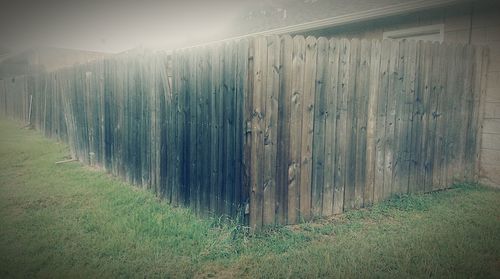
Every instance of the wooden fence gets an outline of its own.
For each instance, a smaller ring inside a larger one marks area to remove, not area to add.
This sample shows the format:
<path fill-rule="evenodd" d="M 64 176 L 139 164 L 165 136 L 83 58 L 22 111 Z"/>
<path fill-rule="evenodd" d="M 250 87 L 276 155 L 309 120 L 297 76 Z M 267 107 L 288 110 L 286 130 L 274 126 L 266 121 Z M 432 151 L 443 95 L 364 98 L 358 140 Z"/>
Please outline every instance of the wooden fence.
<path fill-rule="evenodd" d="M 32 83 L 28 83 L 29 77 L 23 76 L 18 76 L 0 80 L 0 114 L 5 117 L 6 116 L 25 122 L 28 122 L 30 116 L 29 107 L 31 101 L 30 95 L 32 90 L 28 89 L 28 86 Z"/>
<path fill-rule="evenodd" d="M 286 36 L 255 39 L 253 107 L 250 175 L 251 187 L 250 224 L 254 227 L 277 223 L 295 223 L 316 216 L 328 216 L 345 210 L 367 206 L 396 194 L 430 191 L 447 187 L 456 180 L 476 180 L 480 111 L 479 102 L 486 71 L 487 51 L 482 48 L 465 45 L 410 41 L 378 41 L 293 37 Z"/>
<path fill-rule="evenodd" d="M 21 77 L 1 82 L 2 114 L 28 122 L 46 135 L 69 143 L 73 157 L 87 164 L 104 168 L 115 175 L 125 178 L 129 182 L 150 189 L 174 205 L 180 204 L 189 206 L 202 215 L 221 214 L 243 218 L 242 205 L 248 202 L 248 195 L 242 194 L 243 116 L 243 97 L 246 90 L 249 41 L 243 40 L 239 42 L 229 42 L 208 48 L 179 50 L 172 55 L 162 53 L 125 55 L 30 77 Z M 32 106 L 26 101 L 32 97 Z"/>
<path fill-rule="evenodd" d="M 171 203 L 187 205 L 202 215 L 213 213 L 241 217 L 254 228 L 275 224 L 292 224 L 318 216 L 327 216 L 355 208 L 365 207 L 396 194 L 429 191 L 445 188 L 455 181 L 476 180 L 482 110 L 481 101 L 488 57 L 487 49 L 468 45 L 407 41 L 380 41 L 268 36 L 180 50 L 170 55 L 159 53 L 122 56 L 41 75 L 0 81 L 0 106 L 4 115 L 32 123 L 47 135 L 69 143 L 74 157 L 89 164 L 101 166 L 133 183 L 150 188 Z"/>

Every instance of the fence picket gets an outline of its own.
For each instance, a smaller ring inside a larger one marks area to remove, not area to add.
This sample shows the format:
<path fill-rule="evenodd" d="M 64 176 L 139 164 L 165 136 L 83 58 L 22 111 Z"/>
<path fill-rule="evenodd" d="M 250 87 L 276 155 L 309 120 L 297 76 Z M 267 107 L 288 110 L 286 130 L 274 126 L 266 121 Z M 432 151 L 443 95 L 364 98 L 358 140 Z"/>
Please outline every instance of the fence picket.
<path fill-rule="evenodd" d="M 264 176 L 263 180 L 264 184 L 263 195 L 264 202 L 263 219 L 263 225 L 275 224 L 276 202 L 276 167 L 277 129 L 278 107 L 279 86 L 280 46 L 280 39 L 276 36 L 267 37 L 267 62 L 265 66 L 267 73 L 265 91 L 264 136 Z"/>

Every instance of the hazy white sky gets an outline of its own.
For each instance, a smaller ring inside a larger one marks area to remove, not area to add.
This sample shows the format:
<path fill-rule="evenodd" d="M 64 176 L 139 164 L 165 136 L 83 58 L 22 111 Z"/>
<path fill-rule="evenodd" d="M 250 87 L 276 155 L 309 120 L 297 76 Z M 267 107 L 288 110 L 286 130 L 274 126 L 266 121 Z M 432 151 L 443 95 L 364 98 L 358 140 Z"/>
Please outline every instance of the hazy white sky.
<path fill-rule="evenodd" d="M 164 1 L 114 0 L 88 0 L 84 1 L 60 0 L 16 0 L 2 3 L 0 7 L 0 46 L 16 48 L 43 45 L 110 52 L 118 52 L 139 46 L 166 47 L 175 47 L 189 42 L 210 40 L 222 38 L 230 29 L 235 17 L 240 16 L 245 6 L 252 1 L 232 0 L 168 0 Z"/>

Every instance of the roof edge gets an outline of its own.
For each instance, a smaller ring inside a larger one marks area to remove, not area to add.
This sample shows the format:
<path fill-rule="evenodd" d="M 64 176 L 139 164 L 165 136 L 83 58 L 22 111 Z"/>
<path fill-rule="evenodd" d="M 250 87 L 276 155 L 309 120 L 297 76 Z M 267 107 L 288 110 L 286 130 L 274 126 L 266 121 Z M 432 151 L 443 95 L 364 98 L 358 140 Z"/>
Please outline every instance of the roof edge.
<path fill-rule="evenodd" d="M 288 33 L 294 33 L 307 31 L 311 31 L 324 28 L 340 26 L 355 23 L 378 19 L 391 16 L 395 16 L 425 10 L 439 8 L 466 2 L 470 2 L 470 0 L 419 0 L 406 3 L 398 4 L 344 15 L 332 17 L 314 21 L 268 30 L 246 35 L 244 36 L 267 35 L 278 35 Z"/>
<path fill-rule="evenodd" d="M 211 41 L 178 48 L 176 50 L 188 49 L 212 44 L 219 43 L 256 36 L 276 35 L 291 34 L 300 32 L 304 32 L 316 30 L 323 28 L 335 27 L 378 19 L 386 17 L 402 15 L 410 13 L 456 5 L 471 2 L 474 0 L 418 0 L 407 3 L 392 5 L 374 9 L 338 16 L 323 19 L 304 23 L 247 34 L 227 38 L 219 40 Z M 171 52 L 174 50 L 167 50 L 167 52 Z"/>

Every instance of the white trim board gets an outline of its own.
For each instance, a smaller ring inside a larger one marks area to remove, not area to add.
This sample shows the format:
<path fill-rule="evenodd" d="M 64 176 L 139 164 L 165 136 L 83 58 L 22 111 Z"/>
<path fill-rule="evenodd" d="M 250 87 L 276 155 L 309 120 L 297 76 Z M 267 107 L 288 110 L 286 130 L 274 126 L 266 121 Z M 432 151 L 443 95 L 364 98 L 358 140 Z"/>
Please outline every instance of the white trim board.
<path fill-rule="evenodd" d="M 383 39 L 406 39 L 404 38 L 413 39 L 424 39 L 428 38 L 429 40 L 442 42 L 444 39 L 444 24 L 438 24 L 434 25 L 422 26 L 419 27 L 403 29 L 393 31 L 383 32 Z"/>

